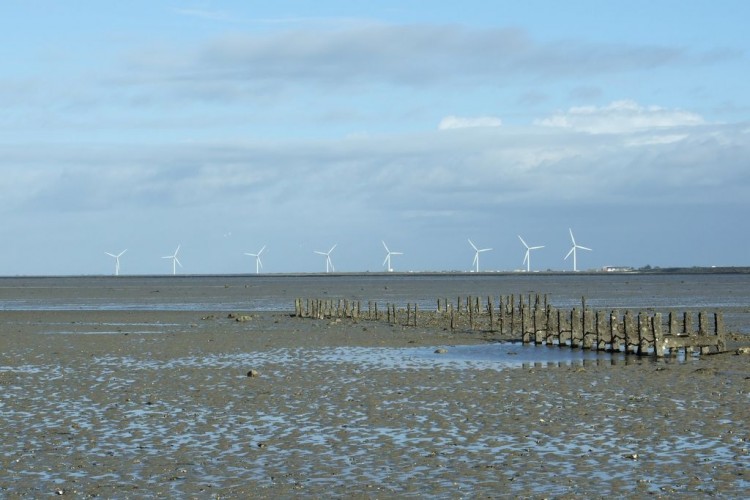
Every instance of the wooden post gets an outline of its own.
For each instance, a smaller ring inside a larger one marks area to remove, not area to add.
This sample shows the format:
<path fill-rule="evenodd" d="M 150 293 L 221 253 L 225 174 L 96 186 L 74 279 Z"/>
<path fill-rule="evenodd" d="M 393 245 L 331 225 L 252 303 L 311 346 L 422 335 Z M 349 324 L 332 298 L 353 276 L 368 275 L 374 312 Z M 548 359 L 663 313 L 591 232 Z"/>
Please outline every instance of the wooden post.
<path fill-rule="evenodd" d="M 652 333 L 654 341 L 654 353 L 656 357 L 664 357 L 664 349 L 662 329 L 662 314 L 658 312 L 654 314 L 652 325 Z"/>
<path fill-rule="evenodd" d="M 693 334 L 693 318 L 691 312 L 685 312 L 683 316 L 683 333 L 687 335 Z"/>
<path fill-rule="evenodd" d="M 610 330 L 611 346 L 612 351 L 619 352 L 621 348 L 620 347 L 623 340 L 619 326 L 619 311 L 613 310 L 610 314 L 610 322 L 609 326 Z"/>
<path fill-rule="evenodd" d="M 520 313 L 521 325 L 522 342 L 525 344 L 529 343 L 530 339 L 529 332 L 529 317 L 528 310 L 525 305 L 521 305 Z"/>
<path fill-rule="evenodd" d="M 472 308 L 470 298 L 468 304 L 469 324 L 470 330 L 474 330 L 473 315 L 473 306 Z"/>
<path fill-rule="evenodd" d="M 582 325 L 583 330 L 582 347 L 584 349 L 591 349 L 594 345 L 596 336 L 595 331 L 593 325 L 593 321 L 594 317 L 590 310 L 585 309 L 583 310 Z"/>
<path fill-rule="evenodd" d="M 545 343 L 549 346 L 554 344 L 554 338 L 557 331 L 557 315 L 555 309 L 549 304 L 545 300 L 546 320 L 545 339 Z"/>
<path fill-rule="evenodd" d="M 651 319 L 648 313 L 641 311 L 638 315 L 638 337 L 637 354 L 642 355 L 647 353 L 650 342 L 651 332 L 652 328 Z"/>
<path fill-rule="evenodd" d="M 491 302 L 488 304 L 489 320 L 489 331 L 492 332 L 494 331 L 494 311 L 493 305 Z"/>
<path fill-rule="evenodd" d="M 415 303 L 414 306 L 414 313 L 413 326 L 416 327 L 417 327 L 417 320 L 418 316 L 417 311 L 417 303 Z"/>
<path fill-rule="evenodd" d="M 450 311 L 450 327 L 451 331 L 454 331 L 455 327 L 455 317 L 454 310 L 451 306 Z"/>
<path fill-rule="evenodd" d="M 410 324 L 411 316 L 411 304 L 407 303 L 407 312 L 406 325 L 408 325 Z"/>
<path fill-rule="evenodd" d="M 537 299 L 533 310 L 534 318 L 533 324 L 534 328 L 535 344 L 541 344 L 545 342 L 546 332 L 546 310 L 541 309 L 538 298 L 540 297 L 537 294 Z"/>
<path fill-rule="evenodd" d="M 626 310 L 623 322 L 624 326 L 625 351 L 627 355 L 631 352 L 631 347 L 637 345 L 637 332 L 635 328 L 635 324 L 633 316 L 630 310 Z"/>
<path fill-rule="evenodd" d="M 719 337 L 717 341 L 717 348 L 718 352 L 722 352 L 726 350 L 726 345 L 724 333 L 724 326 L 723 313 L 719 311 L 719 312 L 714 313 L 714 332 L 717 337 Z"/>
<path fill-rule="evenodd" d="M 700 311 L 698 314 L 698 332 L 697 332 L 699 336 L 706 336 L 708 332 L 708 326 L 707 313 L 704 311 Z M 701 346 L 700 351 L 701 354 L 707 354 L 710 352 L 710 348 L 706 346 Z"/>
<path fill-rule="evenodd" d="M 581 328 L 582 328 L 580 311 L 576 308 L 572 308 L 570 316 L 571 320 L 571 347 L 575 348 L 580 346 L 582 342 L 582 335 Z"/>
<path fill-rule="evenodd" d="M 670 311 L 668 317 L 668 333 L 671 335 L 678 335 L 679 333 L 678 329 L 677 328 L 677 323 L 676 314 L 674 311 Z"/>
<path fill-rule="evenodd" d="M 558 310 L 558 345 L 562 347 L 567 344 L 571 337 L 571 334 L 569 324 L 570 316 L 569 314 L 565 314 L 562 310 Z"/>
<path fill-rule="evenodd" d="M 601 311 L 596 311 L 596 334 L 597 350 L 606 352 L 608 343 L 610 346 L 612 341 L 607 322 L 607 315 Z"/>

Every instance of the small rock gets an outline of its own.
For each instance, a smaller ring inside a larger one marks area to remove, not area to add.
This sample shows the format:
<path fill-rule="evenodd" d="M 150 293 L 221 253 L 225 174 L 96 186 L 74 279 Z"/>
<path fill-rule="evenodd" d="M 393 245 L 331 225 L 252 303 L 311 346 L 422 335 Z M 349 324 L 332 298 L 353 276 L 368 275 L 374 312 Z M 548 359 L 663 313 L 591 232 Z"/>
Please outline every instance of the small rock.
<path fill-rule="evenodd" d="M 750 355 L 750 347 L 740 347 L 736 352 L 737 355 Z"/>
<path fill-rule="evenodd" d="M 627 454 L 623 455 L 623 458 L 626 458 L 632 460 L 637 460 L 639 457 L 640 456 L 636 453 L 630 453 L 632 454 Z"/>
<path fill-rule="evenodd" d="M 254 369 L 252 369 L 247 372 L 247 377 L 258 377 L 260 376 L 260 372 Z"/>
<path fill-rule="evenodd" d="M 444 348 L 439 348 L 435 350 L 434 353 L 439 354 L 444 354 L 448 352 L 448 350 Z"/>

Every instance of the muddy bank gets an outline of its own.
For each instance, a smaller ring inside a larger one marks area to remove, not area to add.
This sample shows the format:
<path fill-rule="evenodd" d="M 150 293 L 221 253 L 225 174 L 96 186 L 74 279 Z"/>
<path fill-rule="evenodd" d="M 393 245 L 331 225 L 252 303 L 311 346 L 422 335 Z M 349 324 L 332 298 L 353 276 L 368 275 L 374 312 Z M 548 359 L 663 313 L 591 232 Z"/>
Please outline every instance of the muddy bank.
<path fill-rule="evenodd" d="M 464 344 L 479 345 L 497 339 L 488 334 L 390 326 L 383 323 L 297 319 L 283 313 L 247 313 L 243 319 L 209 311 L 5 311 L 0 325 L 0 495 L 14 497 L 54 494 L 135 498 L 171 495 L 249 497 L 350 497 L 433 496 L 449 498 L 470 496 L 577 497 L 663 495 L 715 495 L 741 498 L 750 487 L 750 356 L 724 354 L 681 362 L 630 359 L 531 365 L 510 369 L 499 363 L 451 359 L 451 351 Z M 438 348 L 446 355 L 424 355 Z"/>

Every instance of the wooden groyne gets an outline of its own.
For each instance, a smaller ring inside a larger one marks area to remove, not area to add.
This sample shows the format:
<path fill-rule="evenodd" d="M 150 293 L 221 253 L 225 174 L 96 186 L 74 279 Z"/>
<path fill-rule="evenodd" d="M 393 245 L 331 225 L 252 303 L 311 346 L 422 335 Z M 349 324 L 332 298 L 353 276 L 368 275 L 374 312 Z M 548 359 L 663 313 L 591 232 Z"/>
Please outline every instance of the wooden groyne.
<path fill-rule="evenodd" d="M 295 299 L 295 316 L 303 318 L 329 319 L 334 318 L 350 318 L 356 320 L 383 321 L 397 325 L 435 327 L 444 329 L 495 332 L 518 339 L 525 343 L 552 345 L 640 355 L 668 356 L 680 352 L 706 354 L 725 350 L 726 344 L 722 312 L 652 312 L 644 311 L 594 310 L 586 306 L 585 297 L 579 307 L 559 309 L 549 304 L 547 295 L 532 294 L 527 295 L 505 295 L 498 298 L 458 297 L 455 302 L 446 299 L 436 299 L 434 310 L 419 309 L 416 303 L 398 307 L 393 303 L 379 304 L 369 300 L 364 307 L 361 300 L 333 299 Z"/>

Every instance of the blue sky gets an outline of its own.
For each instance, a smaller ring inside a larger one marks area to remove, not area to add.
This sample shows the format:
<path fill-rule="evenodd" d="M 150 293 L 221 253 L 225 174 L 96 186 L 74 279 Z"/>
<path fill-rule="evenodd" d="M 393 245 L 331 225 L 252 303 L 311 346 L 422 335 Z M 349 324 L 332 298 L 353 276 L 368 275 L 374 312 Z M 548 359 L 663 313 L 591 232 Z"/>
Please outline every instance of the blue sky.
<path fill-rule="evenodd" d="M 122 274 L 171 273 L 166 257 L 179 245 L 183 273 L 254 273 L 253 254 L 265 245 L 263 263 L 265 272 L 314 272 L 326 269 L 322 252 L 337 244 L 331 258 L 337 271 L 382 271 L 385 241 L 394 252 L 395 270 L 470 270 L 474 253 L 467 239 L 494 250 L 481 254 L 481 270 L 521 270 L 525 250 L 518 238 L 546 247 L 532 253 L 532 269 L 571 269 L 569 227 L 579 243 L 594 250 L 578 254 L 579 270 L 609 266 L 750 266 L 750 124 L 748 2 L 609 1 L 450 2 L 402 1 L 350 2 L 134 1 L 124 2 L 5 1 L 0 26 L 0 213 L 3 223 L 0 275 L 105 274 L 114 272 L 114 260 L 105 254 L 128 250 L 121 260 Z"/>

